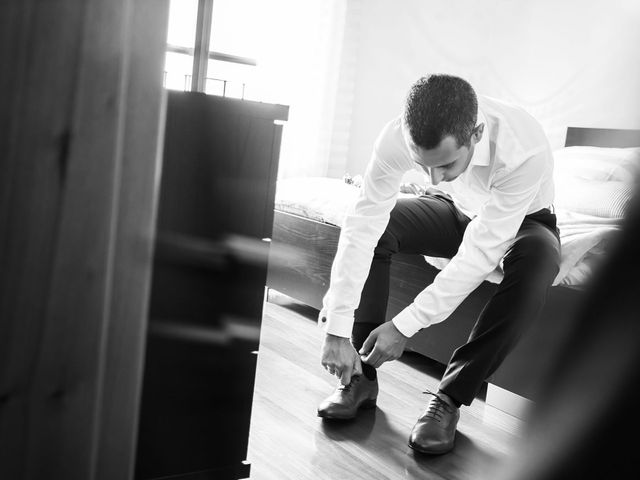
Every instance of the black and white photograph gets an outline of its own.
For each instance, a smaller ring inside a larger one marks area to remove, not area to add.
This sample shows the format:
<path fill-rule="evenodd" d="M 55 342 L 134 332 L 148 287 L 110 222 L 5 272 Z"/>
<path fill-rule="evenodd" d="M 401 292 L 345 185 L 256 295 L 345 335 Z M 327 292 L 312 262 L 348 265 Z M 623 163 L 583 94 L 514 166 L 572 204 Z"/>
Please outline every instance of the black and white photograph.
<path fill-rule="evenodd" d="M 0 5 L 0 375 L 0 480 L 521 480 L 636 479 L 640 474 L 635 435 L 640 433 L 640 4 L 639 0 L 1 0 Z"/>

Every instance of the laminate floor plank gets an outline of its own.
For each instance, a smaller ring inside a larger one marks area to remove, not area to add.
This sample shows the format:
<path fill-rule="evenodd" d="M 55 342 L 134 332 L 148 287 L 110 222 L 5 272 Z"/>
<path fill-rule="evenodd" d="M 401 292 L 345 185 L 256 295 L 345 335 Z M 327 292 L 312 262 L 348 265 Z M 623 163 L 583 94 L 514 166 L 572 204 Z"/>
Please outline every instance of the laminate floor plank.
<path fill-rule="evenodd" d="M 480 397 L 469 407 L 462 407 L 455 450 L 444 456 L 429 456 L 416 453 L 407 444 L 411 428 L 428 403 L 430 397 L 422 393 L 425 389 L 435 391 L 444 367 L 416 354 L 406 353 L 401 360 L 383 365 L 379 370 L 380 392 L 376 409 L 362 411 L 357 420 L 342 422 L 321 420 L 316 414 L 317 404 L 336 387 L 336 380 L 323 370 L 319 362 L 322 336 L 315 323 L 317 312 L 273 291 L 265 305 L 257 367 L 248 452 L 248 460 L 251 464 L 251 480 L 294 480 L 423 479 L 476 479 L 511 452 L 522 426 L 522 421 L 487 405 Z"/>

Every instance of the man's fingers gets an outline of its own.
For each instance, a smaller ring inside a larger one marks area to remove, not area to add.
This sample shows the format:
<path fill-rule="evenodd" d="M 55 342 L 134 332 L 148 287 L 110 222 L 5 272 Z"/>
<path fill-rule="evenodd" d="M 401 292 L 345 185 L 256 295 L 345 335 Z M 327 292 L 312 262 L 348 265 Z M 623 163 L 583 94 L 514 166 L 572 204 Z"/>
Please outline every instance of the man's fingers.
<path fill-rule="evenodd" d="M 362 371 L 361 361 L 359 357 L 356 357 L 354 363 L 353 374 L 354 376 L 361 375 L 362 375 L 363 372 Z"/>
<path fill-rule="evenodd" d="M 348 385 L 351 381 L 352 376 L 352 372 L 351 368 L 345 368 L 339 378 L 342 385 Z"/>
<path fill-rule="evenodd" d="M 362 361 L 370 365 L 375 366 L 376 363 L 380 357 L 380 353 L 378 348 L 374 346 L 373 350 L 368 354 L 362 357 Z"/>
<path fill-rule="evenodd" d="M 373 332 L 369 334 L 369 335 L 364 342 L 360 350 L 359 351 L 360 354 L 366 354 L 370 352 L 371 352 L 374 347 L 376 339 L 376 335 Z"/>

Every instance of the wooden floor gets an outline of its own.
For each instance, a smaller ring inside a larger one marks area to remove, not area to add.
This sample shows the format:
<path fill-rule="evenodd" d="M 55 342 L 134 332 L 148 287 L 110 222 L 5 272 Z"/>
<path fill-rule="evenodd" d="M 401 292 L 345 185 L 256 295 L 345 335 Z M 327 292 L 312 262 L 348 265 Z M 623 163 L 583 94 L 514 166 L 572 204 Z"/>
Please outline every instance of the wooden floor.
<path fill-rule="evenodd" d="M 416 354 L 405 354 L 401 360 L 385 364 L 379 370 L 380 391 L 377 409 L 365 411 L 354 421 L 342 422 L 322 421 L 316 414 L 317 404 L 332 391 L 336 384 L 335 378 L 324 371 L 319 362 L 321 334 L 315 323 L 317 311 L 295 303 L 276 292 L 265 305 L 258 361 L 249 445 L 248 459 L 251 464 L 251 480 L 358 479 L 477 479 L 482 477 L 502 459 L 509 455 L 523 425 L 521 421 L 485 404 L 480 397 L 469 407 L 462 407 L 455 449 L 445 456 L 427 456 L 416 453 L 406 445 L 413 425 L 424 409 L 430 397 L 421 393 L 424 389 L 435 390 L 443 371 L 442 366 L 433 363 Z"/>

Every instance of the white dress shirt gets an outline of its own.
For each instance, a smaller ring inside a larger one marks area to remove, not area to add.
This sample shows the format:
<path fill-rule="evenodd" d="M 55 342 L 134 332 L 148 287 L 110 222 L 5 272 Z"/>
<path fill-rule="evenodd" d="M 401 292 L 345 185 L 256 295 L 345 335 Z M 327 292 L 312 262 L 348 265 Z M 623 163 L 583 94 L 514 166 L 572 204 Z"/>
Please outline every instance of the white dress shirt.
<path fill-rule="evenodd" d="M 451 196 L 456 206 L 471 219 L 457 253 L 415 300 L 392 320 L 401 334 L 410 337 L 420 330 L 446 319 L 459 305 L 499 264 L 516 235 L 525 215 L 552 205 L 554 193 L 553 178 L 553 157 L 548 141 L 540 124 L 522 108 L 489 97 L 479 97 L 478 124 L 485 123 L 483 137 L 477 144 L 468 168 L 453 181 L 440 183 L 437 188 Z M 385 126 L 377 138 L 358 198 L 348 211 L 343 222 L 337 252 L 332 266 L 330 287 L 323 300 L 323 308 L 320 316 L 321 326 L 327 333 L 343 337 L 350 337 L 363 286 L 368 275 L 375 246 L 388 224 L 390 212 L 396 203 L 403 175 L 417 166 L 411 139 L 400 115 Z"/>

